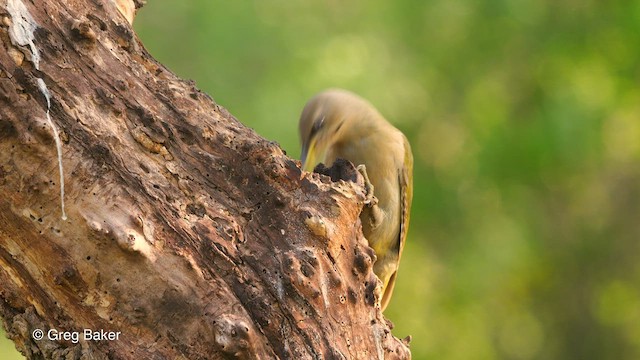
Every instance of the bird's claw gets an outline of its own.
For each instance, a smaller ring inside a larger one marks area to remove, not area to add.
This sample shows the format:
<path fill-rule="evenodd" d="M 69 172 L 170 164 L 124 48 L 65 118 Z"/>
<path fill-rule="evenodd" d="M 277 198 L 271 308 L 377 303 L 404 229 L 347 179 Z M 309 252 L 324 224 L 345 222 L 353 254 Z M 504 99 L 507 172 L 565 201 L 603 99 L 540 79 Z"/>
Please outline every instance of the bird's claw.
<path fill-rule="evenodd" d="M 363 177 L 366 196 L 364 202 L 367 206 L 372 207 L 378 204 L 378 199 L 374 195 L 374 188 L 373 184 L 369 180 L 365 164 L 359 164 L 356 169 Z"/>

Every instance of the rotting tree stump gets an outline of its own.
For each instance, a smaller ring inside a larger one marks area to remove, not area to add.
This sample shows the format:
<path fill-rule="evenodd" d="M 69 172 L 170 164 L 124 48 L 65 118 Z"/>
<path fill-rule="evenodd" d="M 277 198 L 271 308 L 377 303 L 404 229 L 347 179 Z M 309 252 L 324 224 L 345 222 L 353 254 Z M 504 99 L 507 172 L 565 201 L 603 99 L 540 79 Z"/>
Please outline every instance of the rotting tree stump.
<path fill-rule="evenodd" d="M 241 358 L 337 359 L 410 358 L 406 343 L 394 337 L 378 306 L 380 285 L 371 268 L 375 257 L 362 235 L 359 217 L 364 197 L 361 177 L 352 173 L 354 181 L 332 182 L 328 177 L 301 171 L 299 162 L 288 158 L 277 145 L 261 138 L 189 82 L 178 78 L 147 54 L 130 26 L 138 1 L 0 0 L 0 275 L 0 312 L 7 334 L 27 358 L 200 359 Z M 99 333 L 99 338 L 86 338 L 85 329 Z M 43 340 L 34 339 L 37 329 L 43 330 Z"/>

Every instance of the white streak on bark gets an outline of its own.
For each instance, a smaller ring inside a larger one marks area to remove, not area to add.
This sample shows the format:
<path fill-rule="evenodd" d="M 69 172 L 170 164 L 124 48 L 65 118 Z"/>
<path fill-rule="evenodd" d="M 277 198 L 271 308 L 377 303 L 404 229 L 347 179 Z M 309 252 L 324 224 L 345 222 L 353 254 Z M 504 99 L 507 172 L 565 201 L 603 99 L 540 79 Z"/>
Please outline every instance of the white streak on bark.
<path fill-rule="evenodd" d="M 21 0 L 7 0 L 7 9 L 12 19 L 12 25 L 10 26 L 9 33 L 11 40 L 14 45 L 24 46 L 28 45 L 31 51 L 31 60 L 36 70 L 40 70 L 40 62 L 41 58 L 39 50 L 35 44 L 35 30 L 39 27 Z M 65 212 L 64 197 L 64 176 L 62 160 L 62 147 L 59 133 L 50 116 L 51 102 L 51 95 L 44 80 L 38 77 L 37 80 L 38 88 L 44 96 L 47 102 L 47 109 L 46 113 L 47 121 L 53 132 L 56 145 L 59 166 L 62 220 L 68 219 Z"/>
<path fill-rule="evenodd" d="M 41 78 L 37 78 L 38 87 L 45 97 L 47 102 L 47 112 L 46 110 L 47 121 L 52 129 L 54 134 L 54 138 L 57 150 L 60 180 L 61 205 L 62 217 L 61 215 L 62 220 L 66 220 L 67 218 L 65 211 L 64 194 L 64 176 L 62 160 L 62 147 L 60 137 L 56 127 L 53 122 L 50 116 L 51 96 L 49 91 L 45 83 Z"/>

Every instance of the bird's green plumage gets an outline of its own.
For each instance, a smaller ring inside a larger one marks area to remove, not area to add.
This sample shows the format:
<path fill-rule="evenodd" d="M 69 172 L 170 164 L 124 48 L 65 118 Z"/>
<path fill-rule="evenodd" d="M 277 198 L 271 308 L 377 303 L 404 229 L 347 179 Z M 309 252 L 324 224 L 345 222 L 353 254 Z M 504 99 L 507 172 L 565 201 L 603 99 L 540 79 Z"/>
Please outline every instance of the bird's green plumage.
<path fill-rule="evenodd" d="M 299 130 L 303 147 L 302 158 L 305 170 L 311 171 L 319 162 L 329 166 L 338 158 L 349 160 L 355 165 L 365 165 L 367 174 L 373 187 L 373 194 L 378 200 L 377 205 L 364 207 L 361 217 L 363 233 L 376 253 L 377 259 L 374 265 L 374 271 L 383 283 L 382 309 L 388 304 L 394 285 L 399 262 L 406 238 L 412 197 L 412 178 L 413 160 L 410 146 L 405 136 L 388 122 L 369 102 L 348 91 L 335 89 L 322 92 L 310 100 L 305 107 L 300 118 Z"/>

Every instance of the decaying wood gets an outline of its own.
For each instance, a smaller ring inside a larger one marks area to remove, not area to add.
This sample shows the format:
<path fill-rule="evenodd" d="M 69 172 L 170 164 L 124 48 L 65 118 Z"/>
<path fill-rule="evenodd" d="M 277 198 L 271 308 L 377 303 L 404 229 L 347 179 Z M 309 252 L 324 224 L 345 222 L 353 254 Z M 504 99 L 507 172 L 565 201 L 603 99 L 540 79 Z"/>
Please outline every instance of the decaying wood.
<path fill-rule="evenodd" d="M 358 215 L 363 201 L 362 184 L 330 181 L 328 177 L 301 172 L 299 163 L 240 123 L 189 82 L 181 80 L 147 54 L 113 0 L 42 1 L 0 0 L 0 293 L 0 313 L 7 334 L 27 358 L 202 359 L 230 358 L 409 358 L 407 346 L 390 333 L 389 325 L 376 306 L 380 283 L 372 272 L 373 254 L 361 233 Z M 120 332 L 117 339 L 85 340 L 83 330 Z M 79 339 L 49 339 L 49 330 L 79 332 Z M 61 193 L 57 141 L 60 151 L 65 187 Z M 31 336 L 36 328 L 44 331 L 43 341 Z M 65 200 L 66 221 L 62 215 L 61 197 Z"/>

